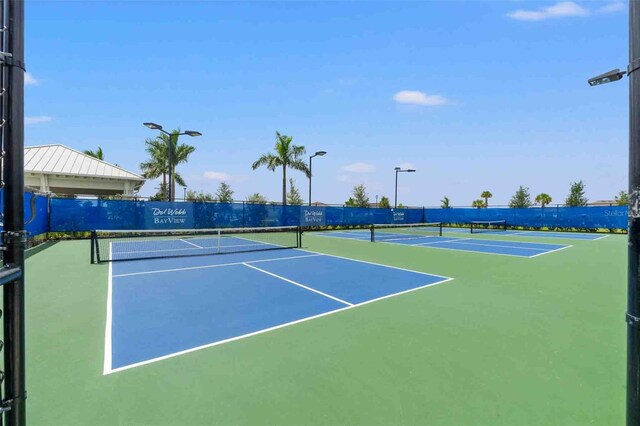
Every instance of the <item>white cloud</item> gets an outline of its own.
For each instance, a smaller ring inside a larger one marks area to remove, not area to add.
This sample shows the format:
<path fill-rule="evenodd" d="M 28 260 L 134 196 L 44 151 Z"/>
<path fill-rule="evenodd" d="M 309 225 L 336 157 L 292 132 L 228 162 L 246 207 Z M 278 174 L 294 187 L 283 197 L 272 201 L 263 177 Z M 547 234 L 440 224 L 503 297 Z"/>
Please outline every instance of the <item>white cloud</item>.
<path fill-rule="evenodd" d="M 626 4 L 622 2 L 618 1 L 616 1 L 602 7 L 597 10 L 600 13 L 609 13 L 624 12 L 626 9 Z"/>
<path fill-rule="evenodd" d="M 392 98 L 398 103 L 419 105 L 434 106 L 444 105 L 448 103 L 448 101 L 445 97 L 438 95 L 429 95 L 423 92 L 407 90 L 397 92 Z"/>
<path fill-rule="evenodd" d="M 24 121 L 26 125 L 37 124 L 43 123 L 50 122 L 52 121 L 52 117 L 46 116 L 36 116 L 32 117 L 25 117 Z"/>
<path fill-rule="evenodd" d="M 38 84 L 38 80 L 33 77 L 30 73 L 26 72 L 24 75 L 24 84 L 27 85 L 34 85 Z"/>
<path fill-rule="evenodd" d="M 343 167 L 342 170 L 346 172 L 355 173 L 370 173 L 374 171 L 375 171 L 375 167 L 373 165 L 361 162 L 355 162 L 357 163 L 350 164 Z"/>
<path fill-rule="evenodd" d="M 226 173 L 213 171 L 206 171 L 203 175 L 205 179 L 211 180 L 228 181 L 232 180 L 232 176 Z"/>
<path fill-rule="evenodd" d="M 585 16 L 590 14 L 589 10 L 572 1 L 565 1 L 563 2 L 559 2 L 551 6 L 535 10 L 525 10 L 521 9 L 508 13 L 507 16 L 513 19 L 528 21 L 538 21 L 555 18 Z"/>

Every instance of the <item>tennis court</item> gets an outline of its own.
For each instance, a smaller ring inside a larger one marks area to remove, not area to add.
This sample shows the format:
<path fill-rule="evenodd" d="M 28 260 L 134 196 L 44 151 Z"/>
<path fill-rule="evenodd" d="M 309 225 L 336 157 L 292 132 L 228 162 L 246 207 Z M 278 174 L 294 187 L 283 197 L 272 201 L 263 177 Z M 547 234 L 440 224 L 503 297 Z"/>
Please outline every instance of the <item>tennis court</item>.
<path fill-rule="evenodd" d="M 624 328 L 619 326 L 619 306 L 624 306 L 624 270 L 625 235 L 593 241 L 573 240 L 571 248 L 533 259 L 509 256 L 488 256 L 464 250 L 417 250 L 411 238 L 451 239 L 446 230 L 429 229 L 431 236 L 415 235 L 415 230 L 393 227 L 374 230 L 374 244 L 369 229 L 347 231 L 348 238 L 327 238 L 332 232 L 304 232 L 301 241 L 296 230 L 227 232 L 205 230 L 182 232 L 105 232 L 95 241 L 82 240 L 58 242 L 28 258 L 27 323 L 30 423 L 43 425 L 136 424 L 504 424 L 616 424 L 623 421 L 624 365 Z M 473 235 L 473 242 L 494 241 L 502 232 Z M 75 403 L 61 383 L 82 393 L 82 404 Z M 88 257 L 91 247 L 100 251 L 101 263 L 90 264 Z M 545 244 L 544 240 L 526 236 L 527 243 Z M 393 243 L 395 233 L 410 244 Z"/>
<path fill-rule="evenodd" d="M 505 230 L 496 230 L 491 233 L 500 237 L 519 236 L 541 238 L 549 238 L 575 240 L 587 240 L 592 241 L 606 238 L 610 235 L 604 234 L 577 232 L 538 231 L 513 230 L 509 229 Z M 456 233 L 469 234 L 469 228 L 457 227 L 445 227 L 443 232 L 450 233 Z"/>
<path fill-rule="evenodd" d="M 488 239 L 445 236 L 432 224 L 415 224 L 414 227 L 405 227 L 405 225 L 392 226 L 380 225 L 375 240 L 382 243 L 418 247 L 499 255 L 532 258 L 570 248 L 571 245 L 540 243 L 517 241 L 508 241 Z M 367 242 L 372 240 L 371 231 L 366 229 L 358 229 L 354 230 L 336 230 L 312 233 L 315 236 L 346 239 L 350 239 Z M 499 235 L 503 235 L 505 231 L 500 231 Z"/>
<path fill-rule="evenodd" d="M 359 306 L 396 295 L 449 281 L 450 278 L 295 249 L 289 249 L 183 259 L 168 259 L 115 262 L 110 266 L 109 296 L 107 302 L 107 328 L 105 340 L 105 374 L 111 373 L 227 342 Z"/>

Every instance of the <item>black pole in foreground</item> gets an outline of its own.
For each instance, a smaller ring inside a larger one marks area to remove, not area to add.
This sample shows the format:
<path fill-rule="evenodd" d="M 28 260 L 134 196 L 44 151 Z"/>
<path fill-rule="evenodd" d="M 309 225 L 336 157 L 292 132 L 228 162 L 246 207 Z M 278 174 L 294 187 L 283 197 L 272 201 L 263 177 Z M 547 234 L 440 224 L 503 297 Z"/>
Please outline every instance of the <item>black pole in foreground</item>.
<path fill-rule="evenodd" d="M 20 268 L 23 272 L 22 277 L 3 286 L 4 332 L 5 345 L 4 354 L 5 384 L 2 406 L 5 411 L 5 419 L 8 426 L 22 426 L 26 425 L 25 350 L 24 276 L 24 253 L 26 238 L 24 227 L 24 76 L 24 0 L 8 0 L 6 10 L 6 51 L 12 56 L 5 56 L 3 65 L 7 78 L 7 93 L 6 126 L 4 143 L 6 154 L 4 160 L 5 202 L 4 232 L 6 248 L 4 255 L 4 264 Z"/>
<path fill-rule="evenodd" d="M 629 135 L 629 203 L 628 258 L 628 292 L 627 323 L 627 426 L 640 426 L 640 302 L 638 298 L 640 291 L 640 124 L 640 47 L 640 6 L 636 0 L 629 0 L 629 58 L 630 62 L 628 70 L 630 91 L 629 100 L 630 114 Z"/>

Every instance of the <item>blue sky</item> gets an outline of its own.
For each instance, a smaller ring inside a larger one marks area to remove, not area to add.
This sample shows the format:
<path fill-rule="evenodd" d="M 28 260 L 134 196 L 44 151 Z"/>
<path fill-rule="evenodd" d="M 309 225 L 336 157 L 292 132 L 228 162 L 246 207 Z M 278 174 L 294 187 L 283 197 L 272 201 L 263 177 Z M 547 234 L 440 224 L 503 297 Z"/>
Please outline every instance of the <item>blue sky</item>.
<path fill-rule="evenodd" d="M 28 71 L 25 102 L 26 145 L 61 143 L 80 150 L 102 147 L 108 160 L 137 173 L 144 158 L 144 139 L 155 135 L 141 124 L 150 120 L 169 128 L 201 130 L 203 137 L 182 139 L 198 148 L 188 163 L 179 169 L 191 189 L 214 192 L 222 178 L 230 184 L 238 200 L 258 191 L 274 201 L 280 199 L 281 175 L 264 170 L 252 171 L 250 165 L 259 155 L 272 150 L 276 130 L 291 136 L 309 151 L 326 150 L 326 157 L 314 159 L 314 201 L 340 203 L 348 198 L 354 184 L 364 183 L 373 202 L 375 195 L 394 197 L 394 166 L 415 167 L 418 173 L 400 175 L 399 202 L 412 205 L 437 205 L 446 194 L 454 205 L 469 205 L 484 189 L 494 193 L 493 204 L 506 204 L 519 185 L 529 186 L 532 195 L 547 191 L 557 203 L 564 200 L 571 181 L 584 179 L 589 200 L 610 199 L 627 185 L 628 117 L 628 81 L 592 88 L 585 83 L 588 77 L 628 64 L 628 5 L 617 1 L 595 2 L 460 1 L 440 2 L 359 2 L 35 1 L 26 2 L 26 58 Z M 306 200 L 307 180 L 299 171 L 291 173 Z M 148 182 L 140 194 L 154 194 L 156 183 Z"/>

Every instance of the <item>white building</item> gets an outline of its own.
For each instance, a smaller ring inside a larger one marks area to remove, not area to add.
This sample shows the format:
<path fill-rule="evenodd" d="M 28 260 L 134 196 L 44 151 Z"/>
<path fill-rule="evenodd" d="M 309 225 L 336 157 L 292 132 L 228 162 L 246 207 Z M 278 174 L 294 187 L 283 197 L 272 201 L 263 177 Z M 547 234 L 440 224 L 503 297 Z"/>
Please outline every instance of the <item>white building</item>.
<path fill-rule="evenodd" d="M 29 147 L 25 147 L 25 187 L 29 187 L 44 193 L 105 196 L 119 194 L 125 197 L 133 197 L 144 183 L 145 179 L 120 167 L 92 157 L 63 145 L 55 144 Z"/>

